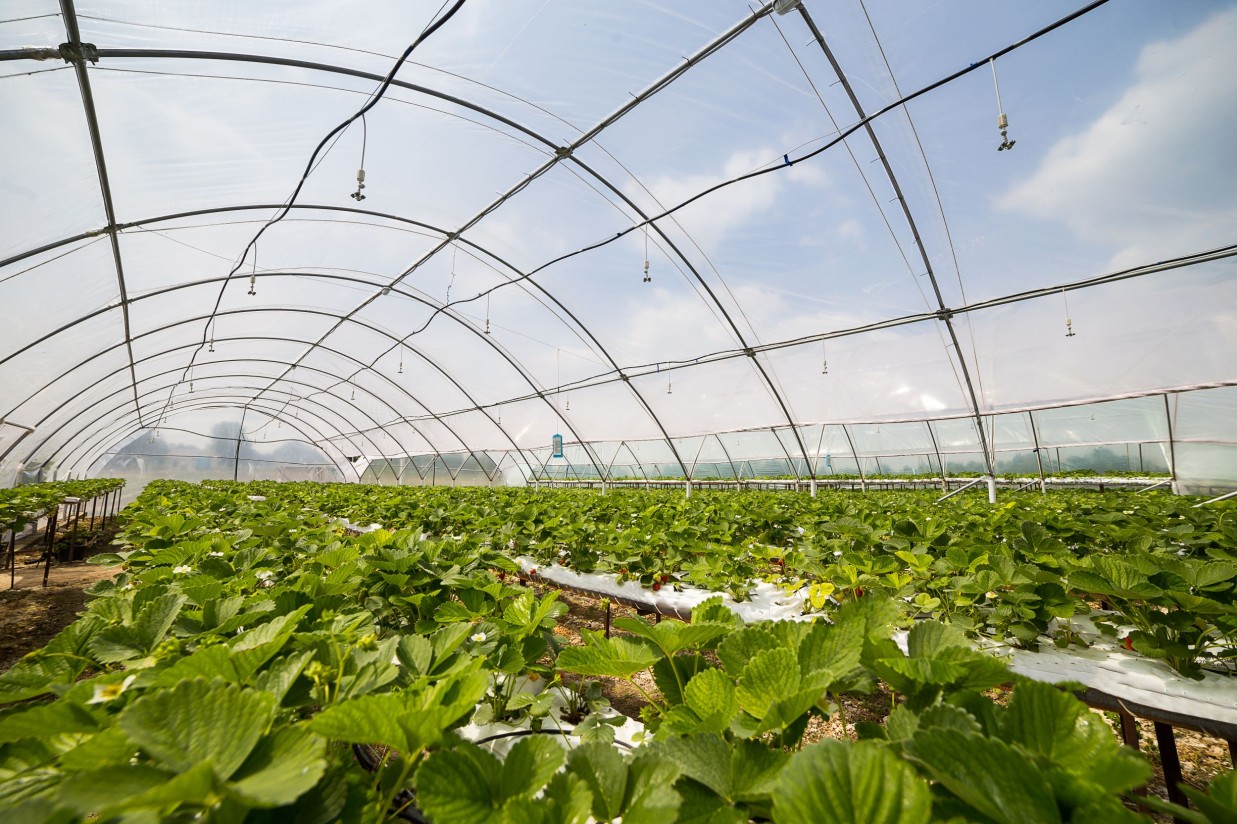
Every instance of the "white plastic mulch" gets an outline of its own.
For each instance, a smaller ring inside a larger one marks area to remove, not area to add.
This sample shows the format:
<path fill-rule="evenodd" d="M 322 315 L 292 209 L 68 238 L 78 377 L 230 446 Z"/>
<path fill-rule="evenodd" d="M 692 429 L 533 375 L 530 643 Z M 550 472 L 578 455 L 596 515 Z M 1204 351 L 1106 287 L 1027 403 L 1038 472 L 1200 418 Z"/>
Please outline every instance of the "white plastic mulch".
<path fill-rule="evenodd" d="M 535 570 L 538 576 L 548 581 L 565 586 L 589 590 L 603 595 L 626 598 L 642 602 L 664 612 L 690 613 L 692 608 L 719 594 L 705 589 L 684 585 L 677 588 L 669 583 L 655 593 L 635 581 L 618 582 L 616 574 L 608 573 L 580 573 L 561 566 L 544 567 L 528 556 L 519 556 L 515 560 L 526 574 Z M 805 617 L 803 609 L 806 591 L 789 593 L 776 585 L 759 581 L 752 589 L 749 600 L 737 601 L 727 594 L 722 595 L 723 605 L 748 622 L 767 620 L 801 620 Z"/>
<path fill-rule="evenodd" d="M 1020 649 L 981 640 L 976 647 L 1004 658 L 1013 672 L 1045 683 L 1075 682 L 1123 700 L 1174 713 L 1237 725 L 1237 678 L 1205 670 L 1201 681 L 1183 677 L 1164 662 L 1122 649 L 1119 641 L 1101 634 L 1088 617 L 1074 617 L 1070 627 L 1088 646 L 1056 647 L 1048 637 L 1041 640 L 1038 651 Z M 688 585 L 667 585 L 655 593 L 635 581 L 619 582 L 613 573 L 580 573 L 559 565 L 543 566 L 525 555 L 514 559 L 521 569 L 555 584 L 642 602 L 659 611 L 685 613 L 718 593 Z M 722 593 L 722 604 L 748 622 L 767 620 L 811 620 L 818 616 L 804 612 L 806 588 L 792 594 L 768 582 L 759 582 L 752 588 L 749 600 L 737 601 Z M 475 740 L 503 731 L 515 731 L 510 725 L 493 724 L 478 727 Z M 363 533 L 382 528 L 378 523 L 363 527 L 337 518 L 346 529 Z M 906 633 L 895 633 L 894 640 L 906 651 Z M 643 731 L 643 726 L 631 720 L 633 734 Z M 518 737 L 497 740 L 511 746 Z"/>

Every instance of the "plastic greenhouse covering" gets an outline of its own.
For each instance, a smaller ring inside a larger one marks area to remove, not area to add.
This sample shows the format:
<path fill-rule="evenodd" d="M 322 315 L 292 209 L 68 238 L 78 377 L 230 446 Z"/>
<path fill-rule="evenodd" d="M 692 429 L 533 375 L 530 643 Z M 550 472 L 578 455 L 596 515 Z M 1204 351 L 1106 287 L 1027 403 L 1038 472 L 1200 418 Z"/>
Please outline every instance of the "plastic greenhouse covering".
<path fill-rule="evenodd" d="M 0 485 L 87 476 L 302 479 L 391 483 L 524 484 L 556 479 L 813 479 L 852 474 L 1049 473 L 1088 469 L 1172 474 L 1177 492 L 1224 492 L 1237 484 L 1237 5 L 1212 0 L 1014 1 L 813 0 L 610 3 L 559 0 L 450 2 L 126 2 L 122 0 L 8 0 L 0 15 Z"/>

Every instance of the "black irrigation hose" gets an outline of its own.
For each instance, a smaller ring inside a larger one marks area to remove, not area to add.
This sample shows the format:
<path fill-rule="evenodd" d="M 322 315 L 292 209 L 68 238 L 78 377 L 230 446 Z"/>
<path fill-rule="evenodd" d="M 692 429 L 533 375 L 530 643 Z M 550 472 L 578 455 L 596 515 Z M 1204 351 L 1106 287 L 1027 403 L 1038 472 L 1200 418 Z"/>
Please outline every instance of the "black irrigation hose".
<path fill-rule="evenodd" d="M 472 742 L 479 745 L 498 740 L 515 737 L 521 737 L 538 734 L 555 735 L 567 735 L 574 731 L 574 727 L 569 730 L 563 730 L 556 728 L 545 728 L 537 730 L 531 729 L 525 729 L 498 733 Z M 615 739 L 612 743 L 630 750 L 634 750 L 634 745 Z"/>
<path fill-rule="evenodd" d="M 1010 53 L 1040 38 L 1106 4 L 1110 0 L 1094 0 L 1088 4 L 1021 39 L 998 50 L 956 71 L 898 99 L 860 119 L 818 148 L 795 158 L 785 155 L 783 163 L 755 171 L 720 182 L 671 207 L 611 236 L 558 256 L 517 277 L 482 291 L 474 296 L 444 303 L 435 309 L 422 325 L 403 338 L 400 343 L 426 330 L 436 317 L 452 307 L 478 300 L 501 288 L 519 283 L 558 263 L 611 244 L 629 234 L 677 212 L 694 202 L 719 190 L 740 182 L 783 170 L 827 151 L 878 118 L 922 96 L 954 81 L 986 65 L 991 61 Z"/>

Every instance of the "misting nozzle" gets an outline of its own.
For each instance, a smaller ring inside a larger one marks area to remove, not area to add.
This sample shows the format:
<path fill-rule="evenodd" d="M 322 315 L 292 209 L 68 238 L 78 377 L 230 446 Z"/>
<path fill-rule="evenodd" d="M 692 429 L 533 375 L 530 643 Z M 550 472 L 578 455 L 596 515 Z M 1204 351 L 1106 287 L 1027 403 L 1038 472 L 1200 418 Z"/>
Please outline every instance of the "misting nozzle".
<path fill-rule="evenodd" d="M 1008 128 L 1008 119 L 1006 114 L 1002 112 L 998 114 L 998 128 L 1003 141 L 998 147 L 998 151 L 1010 150 L 1015 146 L 1016 141 L 1009 140 L 1007 132 Z"/>

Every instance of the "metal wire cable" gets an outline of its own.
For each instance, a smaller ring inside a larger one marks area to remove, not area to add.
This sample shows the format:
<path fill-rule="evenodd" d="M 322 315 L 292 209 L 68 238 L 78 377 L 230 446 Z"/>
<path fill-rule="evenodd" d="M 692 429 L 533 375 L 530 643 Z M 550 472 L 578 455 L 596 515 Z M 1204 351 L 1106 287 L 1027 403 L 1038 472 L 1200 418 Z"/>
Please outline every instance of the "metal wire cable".
<path fill-rule="evenodd" d="M 721 189 L 767 174 L 780 172 L 794 165 L 822 154 L 883 115 L 987 65 L 988 60 L 1008 54 L 1106 4 L 1111 0 L 1095 0 L 1089 4 L 1019 40 L 969 65 L 918 89 L 861 118 L 821 146 L 779 165 L 755 171 L 720 182 L 701 191 L 672 207 L 624 229 L 611 236 L 555 257 L 511 280 L 468 298 L 462 298 L 439 308 L 425 324 L 409 333 L 408 338 L 423 332 L 437 315 L 456 305 L 477 300 L 500 288 L 528 279 L 556 264 L 609 245 L 629 234 L 674 214 L 691 204 Z"/>

